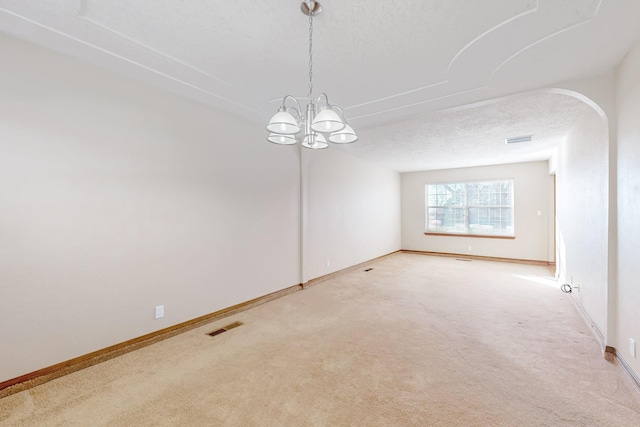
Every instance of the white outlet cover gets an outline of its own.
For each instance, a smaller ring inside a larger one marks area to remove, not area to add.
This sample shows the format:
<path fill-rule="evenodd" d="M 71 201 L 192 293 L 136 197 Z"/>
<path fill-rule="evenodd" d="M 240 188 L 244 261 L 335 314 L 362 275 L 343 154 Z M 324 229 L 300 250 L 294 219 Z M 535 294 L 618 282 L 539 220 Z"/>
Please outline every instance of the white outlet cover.
<path fill-rule="evenodd" d="M 634 339 L 630 338 L 630 353 L 633 358 L 636 358 L 636 344 Z"/>
<path fill-rule="evenodd" d="M 155 319 L 158 319 L 163 317 L 164 315 L 164 305 L 160 305 L 155 307 Z"/>

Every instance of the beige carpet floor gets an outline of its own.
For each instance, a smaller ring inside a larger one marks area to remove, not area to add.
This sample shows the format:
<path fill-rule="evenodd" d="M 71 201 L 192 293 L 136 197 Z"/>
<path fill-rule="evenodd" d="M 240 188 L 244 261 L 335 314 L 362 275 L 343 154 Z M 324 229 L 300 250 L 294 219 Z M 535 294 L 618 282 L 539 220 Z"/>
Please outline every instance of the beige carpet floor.
<path fill-rule="evenodd" d="M 0 400 L 0 425 L 10 426 L 389 426 L 640 426 L 640 395 L 617 362 L 603 359 L 597 342 L 569 299 L 547 280 L 553 273 L 544 267 L 407 254 L 397 254 L 372 263 L 373 271 L 354 271 L 236 315 Z M 245 324 L 213 338 L 205 333 L 238 320 Z"/>

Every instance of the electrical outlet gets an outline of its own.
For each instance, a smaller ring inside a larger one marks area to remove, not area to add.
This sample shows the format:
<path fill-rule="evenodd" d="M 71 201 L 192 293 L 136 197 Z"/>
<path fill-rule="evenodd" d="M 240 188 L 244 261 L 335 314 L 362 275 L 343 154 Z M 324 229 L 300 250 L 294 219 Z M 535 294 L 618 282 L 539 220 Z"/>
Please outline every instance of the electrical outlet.
<path fill-rule="evenodd" d="M 159 319 L 163 317 L 164 317 L 164 305 L 160 305 L 155 307 L 155 319 Z"/>
<path fill-rule="evenodd" d="M 632 358 L 636 358 L 636 344 L 634 339 L 630 338 L 630 353 Z"/>
<path fill-rule="evenodd" d="M 472 251 L 472 246 L 468 246 L 468 251 Z"/>
<path fill-rule="evenodd" d="M 330 267 L 330 262 L 328 259 L 326 262 L 326 268 L 329 269 Z"/>

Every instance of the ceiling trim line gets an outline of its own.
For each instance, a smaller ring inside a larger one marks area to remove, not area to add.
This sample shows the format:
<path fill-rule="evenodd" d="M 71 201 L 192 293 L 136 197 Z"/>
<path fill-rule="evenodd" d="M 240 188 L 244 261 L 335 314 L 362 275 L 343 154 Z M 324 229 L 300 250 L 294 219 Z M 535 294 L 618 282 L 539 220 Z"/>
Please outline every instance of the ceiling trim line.
<path fill-rule="evenodd" d="M 435 87 L 449 83 L 449 80 L 444 80 L 428 85 L 406 91 L 385 97 L 380 98 L 362 103 L 353 105 L 345 108 L 347 110 L 364 106 L 384 101 L 416 92 L 430 88 Z"/>
<path fill-rule="evenodd" d="M 4 8 L 0 8 L 0 10 L 11 16 L 67 39 L 95 50 L 119 60 L 137 67 L 185 86 L 196 90 L 243 109 L 261 116 L 266 116 L 263 112 L 257 110 L 250 107 L 209 91 L 180 79 L 140 63 L 88 42 L 79 39 L 69 34 L 63 32 Z M 108 68 L 108 67 L 97 65 L 101 68 Z"/>
<path fill-rule="evenodd" d="M 389 112 L 403 109 L 418 105 L 429 103 L 435 101 L 452 97 L 485 89 L 489 87 L 485 85 L 474 88 L 438 97 L 412 103 L 401 106 L 378 111 L 372 113 L 360 115 L 360 116 L 351 117 L 350 120 L 354 120 L 373 116 Z"/>
<path fill-rule="evenodd" d="M 500 64 L 496 67 L 490 76 L 488 81 L 491 81 L 496 73 L 505 65 L 515 57 L 527 50 L 538 44 L 550 39 L 562 33 L 569 31 L 578 27 L 586 24 L 591 23 L 597 14 L 602 4 L 602 0 L 600 1 L 594 13 L 590 18 L 557 31 L 542 38 L 524 47 L 513 54 L 507 58 Z"/>
<path fill-rule="evenodd" d="M 516 15 L 487 30 L 472 40 L 459 51 L 452 59 L 449 64 L 447 68 L 447 73 L 449 73 L 454 63 L 460 55 L 474 44 L 479 40 L 483 38 L 487 35 L 506 25 L 527 15 L 533 13 L 537 12 L 539 8 L 539 0 L 537 0 L 535 7 L 526 11 Z"/>
<path fill-rule="evenodd" d="M 178 64 L 184 67 L 192 70 L 202 75 L 236 90 L 241 90 L 241 88 L 231 84 L 224 80 L 196 67 L 168 54 L 158 50 L 144 43 L 126 35 L 85 15 L 81 15 L 80 18 L 116 36 L 128 41 L 160 56 Z"/>

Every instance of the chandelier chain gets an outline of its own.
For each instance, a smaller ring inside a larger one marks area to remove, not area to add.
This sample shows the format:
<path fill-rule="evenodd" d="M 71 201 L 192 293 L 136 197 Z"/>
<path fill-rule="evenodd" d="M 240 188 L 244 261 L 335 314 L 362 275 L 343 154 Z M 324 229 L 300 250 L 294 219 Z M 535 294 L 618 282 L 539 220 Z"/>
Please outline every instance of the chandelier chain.
<path fill-rule="evenodd" d="M 309 91 L 308 96 L 309 102 L 313 102 L 313 59 L 312 46 L 313 24 L 313 13 L 310 13 L 309 16 Z"/>

